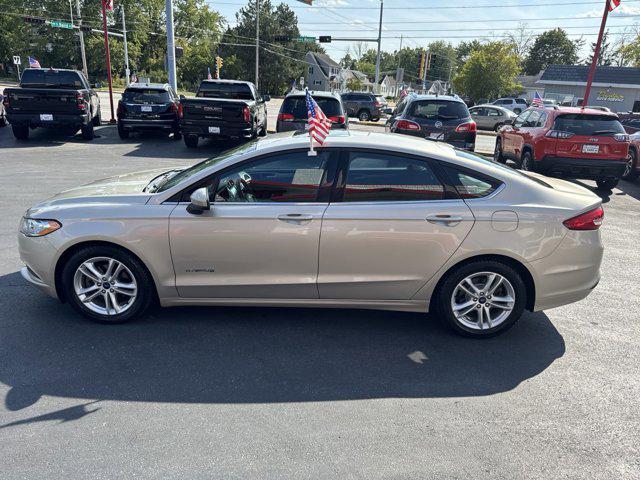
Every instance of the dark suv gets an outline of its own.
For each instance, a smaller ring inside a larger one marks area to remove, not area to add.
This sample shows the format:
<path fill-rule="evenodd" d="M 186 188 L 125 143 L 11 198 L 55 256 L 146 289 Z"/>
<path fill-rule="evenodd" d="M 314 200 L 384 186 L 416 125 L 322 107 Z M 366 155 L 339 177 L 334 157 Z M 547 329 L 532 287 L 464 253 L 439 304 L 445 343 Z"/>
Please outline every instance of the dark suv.
<path fill-rule="evenodd" d="M 472 151 L 475 147 L 476 134 L 477 128 L 476 124 L 472 119 L 465 103 L 458 96 L 437 95 L 424 95 L 410 94 L 399 103 L 387 122 L 387 127 L 390 132 L 416 136 L 439 141 L 444 141 L 455 147 Z"/>
<path fill-rule="evenodd" d="M 173 134 L 174 140 L 179 140 L 181 136 L 179 128 L 179 98 L 175 92 L 169 84 L 134 84 L 129 85 L 125 90 L 118 104 L 117 112 L 118 120 L 118 131 L 120 138 L 127 138 L 132 131 L 165 131 Z"/>
<path fill-rule="evenodd" d="M 378 121 L 385 113 L 384 109 L 388 107 L 373 93 L 359 92 L 349 92 L 341 95 L 343 104 L 346 112 L 349 117 L 356 117 L 361 121 Z"/>
<path fill-rule="evenodd" d="M 286 96 L 281 106 L 277 119 L 276 132 L 303 130 L 307 129 L 308 117 L 305 92 L 295 91 Z M 310 91 L 311 95 L 323 112 L 332 122 L 331 129 L 348 129 L 348 119 L 346 116 L 339 96 L 330 92 Z"/>

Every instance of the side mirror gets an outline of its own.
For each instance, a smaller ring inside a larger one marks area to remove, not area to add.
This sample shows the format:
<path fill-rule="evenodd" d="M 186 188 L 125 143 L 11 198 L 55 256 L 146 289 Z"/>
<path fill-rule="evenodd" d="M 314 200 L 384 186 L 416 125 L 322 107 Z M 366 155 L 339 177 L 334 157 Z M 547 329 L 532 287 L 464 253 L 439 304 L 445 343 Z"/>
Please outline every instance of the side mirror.
<path fill-rule="evenodd" d="M 270 101 L 271 99 L 270 95 L 263 95 L 262 98 L 263 101 L 266 102 Z"/>
<path fill-rule="evenodd" d="M 203 187 L 196 190 L 191 194 L 190 199 L 190 203 L 187 208 L 187 212 L 189 213 L 198 215 L 205 211 L 210 209 L 210 205 L 207 187 Z"/>

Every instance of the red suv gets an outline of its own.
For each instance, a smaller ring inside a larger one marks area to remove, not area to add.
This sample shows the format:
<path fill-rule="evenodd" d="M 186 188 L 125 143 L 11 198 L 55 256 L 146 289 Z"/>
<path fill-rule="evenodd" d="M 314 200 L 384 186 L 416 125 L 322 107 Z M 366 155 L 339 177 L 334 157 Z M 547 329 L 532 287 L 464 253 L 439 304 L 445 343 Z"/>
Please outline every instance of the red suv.
<path fill-rule="evenodd" d="M 587 108 L 553 106 L 555 107 L 532 107 L 521 113 L 514 121 L 512 125 L 507 125 L 500 129 L 495 145 L 494 160 L 504 163 L 508 159 L 514 160 L 521 169 L 534 171 L 549 175 L 583 179 L 594 179 L 600 189 L 610 189 L 616 186 L 624 172 L 628 161 L 629 149 L 629 137 L 615 114 Z"/>

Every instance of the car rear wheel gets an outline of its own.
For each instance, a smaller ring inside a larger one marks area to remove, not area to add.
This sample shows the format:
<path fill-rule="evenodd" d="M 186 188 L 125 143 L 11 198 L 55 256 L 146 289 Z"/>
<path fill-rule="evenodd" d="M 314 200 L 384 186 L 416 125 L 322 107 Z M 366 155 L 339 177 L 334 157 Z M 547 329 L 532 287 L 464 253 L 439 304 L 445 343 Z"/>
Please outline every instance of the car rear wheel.
<path fill-rule="evenodd" d="M 361 121 L 368 121 L 371 119 L 371 115 L 369 111 L 367 110 L 360 110 L 357 115 L 360 122 Z"/>
<path fill-rule="evenodd" d="M 180 131 L 179 127 L 177 127 L 173 129 L 173 135 L 172 137 L 174 141 L 178 141 L 182 139 L 182 135 Z"/>
<path fill-rule="evenodd" d="M 153 281 L 148 271 L 138 259 L 124 250 L 108 246 L 94 246 L 84 248 L 72 255 L 62 269 L 62 288 L 66 299 L 75 310 L 91 320 L 102 323 L 123 323 L 141 315 L 148 309 L 154 298 Z"/>
<path fill-rule="evenodd" d="M 501 163 L 505 163 L 506 161 L 503 155 L 502 150 L 502 141 L 500 137 L 496 138 L 496 139 L 494 151 L 494 161 Z"/>
<path fill-rule="evenodd" d="M 129 131 L 124 129 L 119 123 L 118 126 L 118 134 L 121 139 L 125 139 L 129 138 L 130 133 Z"/>
<path fill-rule="evenodd" d="M 523 111 L 519 108 L 514 108 L 513 112 L 516 114 L 519 114 Z"/>
<path fill-rule="evenodd" d="M 596 184 L 598 188 L 598 189 L 605 190 L 611 190 L 616 187 L 619 181 L 619 178 L 616 178 L 611 177 L 607 178 L 603 178 L 596 180 Z"/>
<path fill-rule="evenodd" d="M 479 260 L 459 267 L 448 274 L 438 292 L 437 303 L 439 315 L 453 330 L 462 335 L 476 337 L 489 337 L 502 333 L 513 326 L 523 313 L 526 303 L 526 287 L 519 273 L 508 265 L 497 261 L 487 260 Z"/>
<path fill-rule="evenodd" d="M 92 122 L 82 126 L 81 129 L 82 138 L 86 140 L 91 140 L 95 138 L 94 126 Z"/>
<path fill-rule="evenodd" d="M 184 142 L 187 148 L 197 148 L 199 139 L 197 135 L 186 135 L 182 138 L 184 138 Z"/>
<path fill-rule="evenodd" d="M 0 128 L 3 127 L 5 127 L 7 125 L 7 121 L 5 116 L 3 115 L 4 116 L 0 116 Z"/>
<path fill-rule="evenodd" d="M 499 123 L 494 126 L 494 131 L 498 132 L 500 129 L 504 124 L 503 123 Z"/>
<path fill-rule="evenodd" d="M 521 170 L 530 171 L 534 171 L 535 167 L 533 157 L 530 151 L 528 150 L 523 153 L 521 160 L 520 167 Z"/>
<path fill-rule="evenodd" d="M 27 140 L 29 136 L 29 127 L 24 125 L 12 125 L 12 130 L 14 135 L 16 139 L 23 141 Z"/>
<path fill-rule="evenodd" d="M 265 122 L 263 126 L 260 130 L 259 134 L 262 138 L 263 137 L 267 136 L 267 122 L 265 119 Z"/>
<path fill-rule="evenodd" d="M 101 113 L 99 109 L 97 113 L 94 117 L 93 116 L 92 122 L 94 126 L 100 126 L 101 124 Z"/>
<path fill-rule="evenodd" d="M 627 158 L 627 162 L 624 173 L 623 172 L 622 178 L 626 180 L 634 180 L 637 176 L 637 152 L 633 149 L 629 149 Z"/>

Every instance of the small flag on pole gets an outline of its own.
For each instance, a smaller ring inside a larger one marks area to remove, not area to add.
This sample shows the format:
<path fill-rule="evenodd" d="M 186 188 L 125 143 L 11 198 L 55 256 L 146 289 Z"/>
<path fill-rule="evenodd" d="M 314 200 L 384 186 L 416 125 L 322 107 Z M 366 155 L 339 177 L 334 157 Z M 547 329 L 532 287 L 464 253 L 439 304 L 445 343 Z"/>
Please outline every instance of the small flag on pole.
<path fill-rule="evenodd" d="M 131 77 L 131 83 L 137 83 L 138 81 L 137 75 L 135 74 L 134 73 Z"/>
<path fill-rule="evenodd" d="M 41 68 L 41 66 L 38 60 L 34 58 L 29 56 L 28 59 L 30 68 Z"/>
<path fill-rule="evenodd" d="M 306 102 L 308 113 L 308 118 L 310 142 L 310 150 L 309 155 L 315 155 L 315 152 L 313 148 L 313 141 L 315 140 L 318 144 L 322 145 L 328 135 L 331 128 L 331 121 L 329 120 L 306 88 Z"/>
<path fill-rule="evenodd" d="M 536 107 L 542 107 L 544 104 L 543 99 L 542 99 L 537 91 L 535 91 L 532 100 L 532 105 Z"/>
<path fill-rule="evenodd" d="M 609 11 L 612 11 L 620 5 L 621 1 L 622 0 L 610 0 L 609 7 Z"/>
<path fill-rule="evenodd" d="M 207 78 L 208 80 L 212 80 L 212 76 L 211 74 L 210 67 L 207 67 Z"/>

